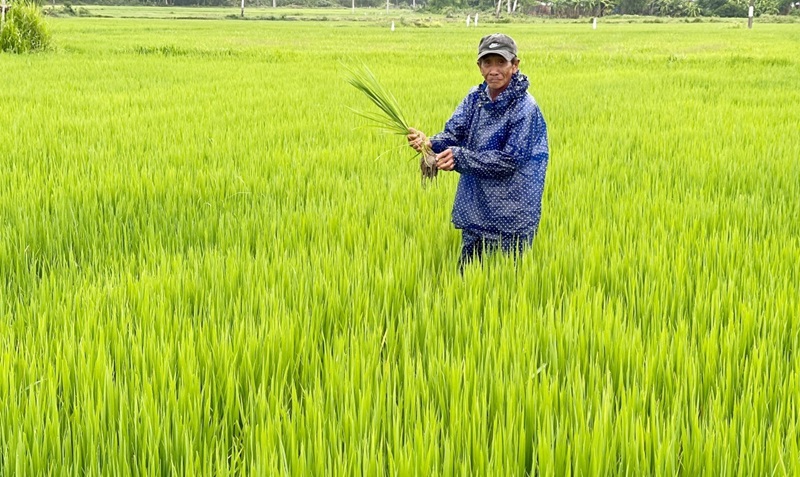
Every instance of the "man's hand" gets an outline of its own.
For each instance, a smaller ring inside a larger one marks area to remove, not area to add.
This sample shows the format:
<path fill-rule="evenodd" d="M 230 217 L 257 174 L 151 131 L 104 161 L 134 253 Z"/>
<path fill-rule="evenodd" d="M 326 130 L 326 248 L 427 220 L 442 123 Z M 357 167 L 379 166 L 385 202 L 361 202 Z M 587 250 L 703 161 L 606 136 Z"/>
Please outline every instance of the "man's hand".
<path fill-rule="evenodd" d="M 448 171 L 454 170 L 455 164 L 455 159 L 452 150 L 449 148 L 442 152 L 437 155 L 437 166 L 439 170 Z"/>
<path fill-rule="evenodd" d="M 415 151 L 419 152 L 423 152 L 423 145 L 430 149 L 431 147 L 431 143 L 424 133 L 414 128 L 409 128 L 407 138 L 410 147 L 412 147 Z"/>

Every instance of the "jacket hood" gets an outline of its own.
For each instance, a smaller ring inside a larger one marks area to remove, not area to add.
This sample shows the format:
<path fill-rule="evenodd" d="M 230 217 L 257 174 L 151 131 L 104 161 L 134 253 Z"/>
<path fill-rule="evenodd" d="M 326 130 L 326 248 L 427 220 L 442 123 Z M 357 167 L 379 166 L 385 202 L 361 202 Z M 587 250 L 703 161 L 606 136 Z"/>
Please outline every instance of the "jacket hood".
<path fill-rule="evenodd" d="M 484 81 L 479 88 L 480 94 L 479 100 L 482 107 L 489 109 L 504 108 L 517 98 L 526 96 L 530 84 L 527 76 L 518 71 L 512 75 L 508 87 L 493 102 L 489 96 L 487 83 Z"/>

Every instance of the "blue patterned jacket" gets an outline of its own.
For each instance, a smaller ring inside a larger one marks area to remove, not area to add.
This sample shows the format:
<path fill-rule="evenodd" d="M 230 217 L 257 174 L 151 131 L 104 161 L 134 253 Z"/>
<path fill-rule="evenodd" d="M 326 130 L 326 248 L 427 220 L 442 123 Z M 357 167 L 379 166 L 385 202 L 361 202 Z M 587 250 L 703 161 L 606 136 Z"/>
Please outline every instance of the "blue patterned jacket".
<path fill-rule="evenodd" d="M 456 228 L 469 230 L 488 237 L 512 234 L 535 235 L 541 218 L 541 204 L 549 155 L 546 124 L 536 101 L 528 91 L 529 79 L 523 74 L 517 71 L 506 89 L 492 103 L 486 90 L 486 83 L 473 88 L 457 108 L 441 133 L 431 137 L 432 149 L 438 153 L 450 147 L 455 159 L 455 170 L 461 174 L 452 213 L 452 220 Z"/>

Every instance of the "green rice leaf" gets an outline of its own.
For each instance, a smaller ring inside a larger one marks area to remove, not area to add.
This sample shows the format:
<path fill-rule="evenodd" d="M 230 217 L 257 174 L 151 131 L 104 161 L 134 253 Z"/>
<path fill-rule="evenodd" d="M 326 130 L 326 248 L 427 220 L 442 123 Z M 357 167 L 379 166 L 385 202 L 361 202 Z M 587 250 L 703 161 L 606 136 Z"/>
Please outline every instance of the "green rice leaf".
<path fill-rule="evenodd" d="M 374 123 L 381 129 L 393 133 L 403 135 L 407 134 L 410 126 L 404 116 L 397 100 L 391 93 L 380 84 L 375 76 L 367 66 L 363 65 L 357 68 L 347 68 L 346 81 L 364 94 L 383 114 L 354 110 L 355 113 Z"/>

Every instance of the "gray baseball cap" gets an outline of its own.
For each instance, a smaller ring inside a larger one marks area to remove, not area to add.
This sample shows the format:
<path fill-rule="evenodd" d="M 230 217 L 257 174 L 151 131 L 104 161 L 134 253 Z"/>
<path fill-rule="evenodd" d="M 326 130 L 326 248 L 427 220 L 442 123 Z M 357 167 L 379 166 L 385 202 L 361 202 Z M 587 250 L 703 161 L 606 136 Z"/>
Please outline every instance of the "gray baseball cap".
<path fill-rule="evenodd" d="M 478 54 L 478 60 L 487 55 L 492 54 L 496 54 L 500 55 L 508 61 L 510 61 L 517 56 L 517 47 L 515 41 L 510 37 L 504 34 L 494 33 L 483 37 L 479 43 Z"/>

